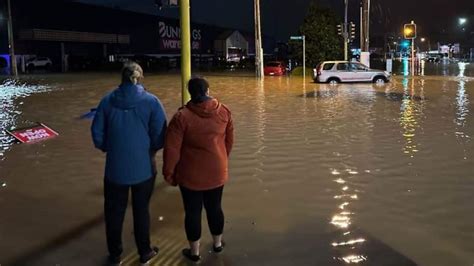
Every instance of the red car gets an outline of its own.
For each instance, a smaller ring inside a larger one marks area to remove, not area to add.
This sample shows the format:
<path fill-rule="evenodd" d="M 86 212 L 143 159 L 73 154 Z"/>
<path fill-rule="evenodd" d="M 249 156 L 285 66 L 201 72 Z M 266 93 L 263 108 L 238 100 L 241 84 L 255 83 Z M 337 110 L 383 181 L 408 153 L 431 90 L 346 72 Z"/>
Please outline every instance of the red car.
<path fill-rule="evenodd" d="M 264 74 L 267 75 L 274 76 L 278 76 L 285 75 L 286 73 L 286 66 L 281 62 L 276 61 L 272 62 L 269 62 L 265 65 L 264 70 Z"/>

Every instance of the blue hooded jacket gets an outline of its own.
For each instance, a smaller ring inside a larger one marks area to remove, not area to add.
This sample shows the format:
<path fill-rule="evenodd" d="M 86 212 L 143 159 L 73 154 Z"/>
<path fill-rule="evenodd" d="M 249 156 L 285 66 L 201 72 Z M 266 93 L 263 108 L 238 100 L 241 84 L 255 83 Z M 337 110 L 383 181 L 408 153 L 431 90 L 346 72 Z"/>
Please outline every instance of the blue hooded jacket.
<path fill-rule="evenodd" d="M 102 99 L 97 109 L 91 128 L 92 137 L 95 147 L 106 153 L 105 178 L 113 183 L 127 185 L 133 185 L 144 181 L 156 175 L 155 155 L 157 151 L 163 147 L 166 128 L 166 117 L 164 109 L 158 98 L 144 90 L 143 86 L 130 83 L 124 83 Z"/>

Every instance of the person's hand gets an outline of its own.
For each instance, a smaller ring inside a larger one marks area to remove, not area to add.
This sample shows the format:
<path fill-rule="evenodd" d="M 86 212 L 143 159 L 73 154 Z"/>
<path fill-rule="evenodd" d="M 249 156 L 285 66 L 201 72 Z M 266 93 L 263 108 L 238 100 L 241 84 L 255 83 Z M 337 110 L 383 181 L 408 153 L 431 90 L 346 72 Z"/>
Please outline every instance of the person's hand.
<path fill-rule="evenodd" d="M 165 179 L 168 184 L 172 186 L 176 186 L 178 185 L 176 181 L 173 177 L 170 176 L 166 177 L 165 175 Z"/>

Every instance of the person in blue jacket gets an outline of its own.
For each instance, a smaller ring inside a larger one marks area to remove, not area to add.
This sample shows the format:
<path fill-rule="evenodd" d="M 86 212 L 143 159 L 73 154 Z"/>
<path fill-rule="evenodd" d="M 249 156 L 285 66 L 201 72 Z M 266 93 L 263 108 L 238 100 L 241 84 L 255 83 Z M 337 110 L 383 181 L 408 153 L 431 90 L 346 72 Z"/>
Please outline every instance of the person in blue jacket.
<path fill-rule="evenodd" d="M 109 253 L 108 259 L 110 264 L 116 265 L 121 263 L 122 243 L 121 236 L 124 217 L 128 201 L 128 193 L 131 188 L 135 239 L 141 263 L 145 264 L 158 254 L 158 247 L 151 247 L 149 234 L 150 226 L 149 204 L 153 189 L 156 175 L 155 156 L 156 152 L 163 148 L 167 122 L 164 108 L 157 97 L 147 92 L 139 82 L 143 77 L 143 70 L 137 63 L 126 63 L 122 71 L 122 82 L 120 86 L 102 99 L 97 109 L 91 128 L 92 137 L 95 147 L 106 153 L 106 160 L 104 184 L 104 204 L 107 245 Z"/>

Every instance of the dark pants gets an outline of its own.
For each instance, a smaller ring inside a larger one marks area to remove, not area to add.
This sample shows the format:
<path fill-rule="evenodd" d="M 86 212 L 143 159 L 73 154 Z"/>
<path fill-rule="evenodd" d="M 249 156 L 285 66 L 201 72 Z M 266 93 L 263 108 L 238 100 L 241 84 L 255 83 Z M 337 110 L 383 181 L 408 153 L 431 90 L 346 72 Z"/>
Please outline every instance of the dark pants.
<path fill-rule="evenodd" d="M 187 238 L 188 240 L 193 242 L 199 240 L 201 237 L 201 214 L 203 205 L 205 207 L 210 231 L 212 235 L 219 235 L 223 233 L 224 223 L 224 215 L 221 206 L 221 202 L 223 190 L 223 186 L 211 190 L 201 191 L 194 191 L 181 186 L 180 186 L 185 212 L 185 227 Z"/>
<path fill-rule="evenodd" d="M 154 187 L 155 178 L 151 178 L 141 183 L 133 185 L 121 185 L 105 180 L 104 183 L 104 195 L 105 199 L 104 203 L 106 230 L 107 243 L 110 256 L 117 257 L 121 255 L 122 251 L 122 231 L 123 223 L 128 201 L 128 196 L 130 188 L 132 192 L 132 201 L 134 225 L 134 232 L 136 244 L 140 256 L 146 256 L 151 252 L 149 230 L 150 232 L 150 224 L 149 203 Z"/>

